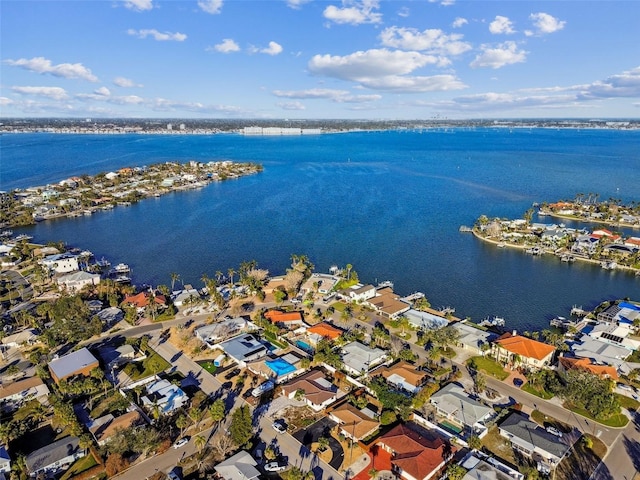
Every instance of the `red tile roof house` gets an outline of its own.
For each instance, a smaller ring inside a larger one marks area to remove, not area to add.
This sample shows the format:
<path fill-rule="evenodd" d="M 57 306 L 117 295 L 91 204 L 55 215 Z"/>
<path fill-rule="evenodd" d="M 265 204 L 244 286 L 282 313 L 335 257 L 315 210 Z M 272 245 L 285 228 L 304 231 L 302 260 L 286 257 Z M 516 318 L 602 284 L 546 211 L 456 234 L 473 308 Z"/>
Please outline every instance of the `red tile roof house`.
<path fill-rule="evenodd" d="M 149 300 L 152 294 L 148 292 L 141 292 L 135 295 L 126 295 L 122 303 L 125 304 L 129 304 L 136 307 L 140 311 L 144 310 L 149 304 Z M 160 294 L 155 294 L 154 299 L 155 303 L 161 306 L 165 306 L 167 302 L 165 296 Z"/>
<path fill-rule="evenodd" d="M 379 438 L 375 443 L 391 455 L 391 463 L 394 474 L 406 480 L 428 480 L 432 478 L 438 478 L 438 474 L 442 472 L 455 453 L 457 448 L 431 430 L 426 430 L 412 422 L 408 422 L 397 426 Z"/>
<path fill-rule="evenodd" d="M 307 337 L 309 341 L 313 344 L 317 344 L 320 339 L 326 338 L 330 340 L 335 340 L 342 335 L 343 331 L 325 322 L 321 322 L 307 329 Z"/>
<path fill-rule="evenodd" d="M 519 335 L 509 333 L 505 333 L 496 340 L 493 345 L 493 352 L 497 360 L 509 363 L 515 366 L 520 365 L 537 369 L 547 366 L 551 363 L 556 347 Z"/>
<path fill-rule="evenodd" d="M 276 310 L 268 310 L 264 315 L 266 319 L 279 326 L 284 327 L 289 329 L 304 325 L 305 325 L 303 320 L 302 313 L 298 311 L 288 312 L 283 312 Z"/>

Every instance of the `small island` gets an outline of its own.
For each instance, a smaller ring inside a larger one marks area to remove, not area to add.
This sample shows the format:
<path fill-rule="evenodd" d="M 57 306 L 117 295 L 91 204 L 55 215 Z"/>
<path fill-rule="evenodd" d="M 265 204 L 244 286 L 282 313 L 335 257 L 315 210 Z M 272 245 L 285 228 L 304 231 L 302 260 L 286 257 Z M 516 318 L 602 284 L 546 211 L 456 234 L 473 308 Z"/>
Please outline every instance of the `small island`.
<path fill-rule="evenodd" d="M 86 175 L 76 176 L 61 180 L 58 183 L 13 190 L 9 192 L 0 192 L 0 228 L 7 228 L 30 225 L 36 222 L 52 218 L 85 216 L 91 215 L 96 211 L 112 209 L 116 206 L 127 206 L 149 197 L 157 197 L 176 191 L 201 188 L 212 182 L 222 181 L 260 172 L 264 169 L 261 164 L 226 161 L 199 162 L 191 161 L 187 163 L 170 162 L 154 164 L 149 166 L 124 167 L 116 171 L 103 172 L 93 176 Z"/>
<path fill-rule="evenodd" d="M 560 201 L 551 204 L 533 205 L 539 208 L 537 216 L 547 216 L 579 222 L 590 222 L 600 224 L 592 230 L 567 227 L 564 223 L 553 224 L 532 222 L 535 210 L 530 208 L 521 219 L 488 218 L 485 214 L 478 218 L 472 228 L 461 226 L 461 232 L 470 231 L 479 239 L 493 243 L 500 248 L 509 247 L 523 249 L 527 254 L 538 255 L 549 254 L 557 256 L 562 262 L 584 261 L 599 264 L 602 268 L 612 270 L 618 269 L 635 271 L 636 275 L 640 275 L 640 236 L 626 236 L 609 228 L 640 228 L 640 206 L 633 202 L 629 205 L 623 205 L 620 200 L 613 199 L 603 202 L 597 202 L 598 196 L 590 193 L 587 199 L 582 193 L 572 201 Z"/>

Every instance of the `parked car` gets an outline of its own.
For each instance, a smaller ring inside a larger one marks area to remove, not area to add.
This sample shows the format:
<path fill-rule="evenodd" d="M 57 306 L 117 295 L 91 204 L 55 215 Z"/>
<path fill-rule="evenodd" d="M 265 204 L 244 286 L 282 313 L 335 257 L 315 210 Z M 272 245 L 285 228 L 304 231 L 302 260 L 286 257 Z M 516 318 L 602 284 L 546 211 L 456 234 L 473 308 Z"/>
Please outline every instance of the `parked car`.
<path fill-rule="evenodd" d="M 182 447 L 188 443 L 189 439 L 189 437 L 183 437 L 174 443 L 173 446 L 174 449 L 178 449 Z"/>
<path fill-rule="evenodd" d="M 524 383 L 524 381 L 522 379 L 518 378 L 514 378 L 513 380 L 513 384 L 517 387 L 521 387 Z"/>
<path fill-rule="evenodd" d="M 236 368 L 225 374 L 224 378 L 227 380 L 230 380 L 235 377 L 239 375 L 241 371 L 239 368 Z"/>
<path fill-rule="evenodd" d="M 546 431 L 551 434 L 560 438 L 562 438 L 563 435 L 561 431 L 556 428 L 552 426 L 548 426 L 547 428 L 546 426 Z"/>
<path fill-rule="evenodd" d="M 264 467 L 264 470 L 268 472 L 277 472 L 285 470 L 287 467 L 286 465 L 282 465 L 277 462 L 269 462 L 271 463 L 267 463 Z"/>
<path fill-rule="evenodd" d="M 282 433 L 286 433 L 287 429 L 287 425 L 285 421 L 282 419 L 277 419 L 272 425 L 272 426 L 277 432 Z"/>

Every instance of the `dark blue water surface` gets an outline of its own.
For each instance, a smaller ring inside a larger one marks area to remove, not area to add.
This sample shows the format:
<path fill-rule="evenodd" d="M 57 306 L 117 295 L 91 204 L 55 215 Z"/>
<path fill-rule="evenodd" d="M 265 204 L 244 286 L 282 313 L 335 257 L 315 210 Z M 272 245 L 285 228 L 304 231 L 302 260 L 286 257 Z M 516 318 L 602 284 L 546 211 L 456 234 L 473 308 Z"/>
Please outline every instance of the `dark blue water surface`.
<path fill-rule="evenodd" d="M 640 200 L 640 131 L 545 129 L 458 129 L 440 130 L 364 132 L 298 137 L 246 137 L 229 134 L 205 136 L 16 134 L 1 136 L 0 189 L 41 185 L 84 173 L 93 174 L 126 166 L 146 165 L 163 161 L 205 161 L 226 159 L 263 163 L 264 173 L 213 185 L 197 191 L 180 192 L 85 217 L 47 221 L 19 231 L 31 234 L 40 242 L 61 240 L 117 262 L 130 263 L 136 283 L 170 284 L 170 272 L 178 272 L 183 280 L 201 286 L 200 278 L 253 259 L 273 274 L 284 273 L 292 253 L 308 255 L 320 272 L 334 265 L 352 264 L 364 282 L 392 280 L 399 294 L 423 291 L 434 306 L 455 306 L 458 315 L 478 321 L 491 314 L 506 317 L 509 328 L 543 329 L 553 315 L 566 315 L 573 304 L 591 307 L 605 299 L 627 297 L 640 299 L 640 277 L 578 263 L 568 265 L 554 258 L 536 258 L 508 249 L 498 249 L 457 231 L 460 225 L 470 225 L 481 215 L 519 218 L 533 203 L 572 198 L 578 193 L 598 193 L 602 199 Z"/>

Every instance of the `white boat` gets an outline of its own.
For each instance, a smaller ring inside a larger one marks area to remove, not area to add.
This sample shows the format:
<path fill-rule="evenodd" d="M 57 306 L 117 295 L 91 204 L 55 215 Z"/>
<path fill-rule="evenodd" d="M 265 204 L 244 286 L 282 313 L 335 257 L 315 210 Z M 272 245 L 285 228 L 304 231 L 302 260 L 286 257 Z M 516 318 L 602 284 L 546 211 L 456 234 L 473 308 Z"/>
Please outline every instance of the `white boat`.
<path fill-rule="evenodd" d="M 32 239 L 33 237 L 29 235 L 23 234 L 21 234 L 15 237 L 16 242 L 17 241 L 27 241 Z"/>
<path fill-rule="evenodd" d="M 617 267 L 617 263 L 613 261 L 604 261 L 601 263 L 601 267 L 606 270 L 615 270 Z"/>
<path fill-rule="evenodd" d="M 117 273 L 126 273 L 130 272 L 130 267 L 126 264 L 122 263 L 119 263 L 114 267 L 114 271 Z"/>

